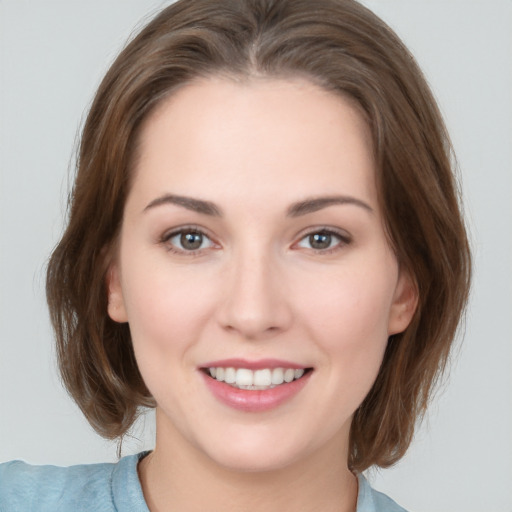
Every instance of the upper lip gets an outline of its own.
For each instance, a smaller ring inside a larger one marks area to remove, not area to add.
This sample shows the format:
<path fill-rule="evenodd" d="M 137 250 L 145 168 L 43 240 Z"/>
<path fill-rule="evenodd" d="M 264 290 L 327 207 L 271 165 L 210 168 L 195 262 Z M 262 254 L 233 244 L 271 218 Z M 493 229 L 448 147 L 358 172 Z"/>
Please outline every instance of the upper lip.
<path fill-rule="evenodd" d="M 226 368 L 230 367 L 239 368 L 252 369 L 250 370 L 281 368 L 301 369 L 305 369 L 309 367 L 294 362 L 278 359 L 269 359 L 249 360 L 241 358 L 230 358 L 219 360 L 211 361 L 201 365 L 201 368 L 221 367 Z"/>

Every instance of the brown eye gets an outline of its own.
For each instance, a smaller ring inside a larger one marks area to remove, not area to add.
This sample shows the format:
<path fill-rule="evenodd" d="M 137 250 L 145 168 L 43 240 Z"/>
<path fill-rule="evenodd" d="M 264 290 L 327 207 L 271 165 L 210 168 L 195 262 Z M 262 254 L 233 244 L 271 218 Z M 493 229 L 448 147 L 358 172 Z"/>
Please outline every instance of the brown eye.
<path fill-rule="evenodd" d="M 182 229 L 164 237 L 162 240 L 172 251 L 180 253 L 186 253 L 210 248 L 214 246 L 213 242 L 211 241 L 209 237 L 200 231 L 189 229 Z"/>
<path fill-rule="evenodd" d="M 188 250 L 197 250 L 202 246 L 203 242 L 203 234 L 196 232 L 183 232 L 180 236 L 180 244 L 183 249 Z"/>
<path fill-rule="evenodd" d="M 314 249 L 319 250 L 326 249 L 330 248 L 332 241 L 333 236 L 329 233 L 322 232 L 318 233 L 314 233 L 309 235 L 308 239 L 310 246 Z"/>
<path fill-rule="evenodd" d="M 328 229 L 319 229 L 321 230 L 311 232 L 303 237 L 298 243 L 297 246 L 301 248 L 328 253 L 339 248 L 341 248 L 351 242 L 351 238 L 348 234 L 344 234 Z"/>

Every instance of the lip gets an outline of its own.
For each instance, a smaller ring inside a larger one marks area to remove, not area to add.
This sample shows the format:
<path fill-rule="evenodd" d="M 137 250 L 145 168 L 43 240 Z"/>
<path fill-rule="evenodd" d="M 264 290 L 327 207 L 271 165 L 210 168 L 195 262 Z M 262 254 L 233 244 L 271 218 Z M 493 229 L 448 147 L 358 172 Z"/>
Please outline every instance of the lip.
<path fill-rule="evenodd" d="M 246 390 L 237 388 L 209 376 L 206 371 L 199 371 L 208 389 L 218 401 L 231 408 L 241 411 L 255 413 L 269 411 L 276 408 L 295 397 L 307 384 L 313 371 L 306 372 L 302 377 L 289 383 L 284 383 L 275 387 L 264 390 Z M 248 368 L 247 364 L 233 364 L 235 360 L 226 360 L 213 363 L 209 367 L 233 367 L 255 369 L 281 367 L 299 369 L 306 368 L 281 361 L 274 366 L 268 366 L 268 361 L 262 365 L 263 361 L 253 362 L 252 367 Z"/>
<path fill-rule="evenodd" d="M 221 367 L 226 368 L 230 367 L 239 368 L 243 368 L 252 370 L 281 368 L 302 369 L 306 369 L 307 367 L 290 361 L 275 359 L 263 359 L 250 361 L 242 358 L 233 358 L 229 359 L 226 359 L 208 362 L 202 365 L 201 368 Z"/>

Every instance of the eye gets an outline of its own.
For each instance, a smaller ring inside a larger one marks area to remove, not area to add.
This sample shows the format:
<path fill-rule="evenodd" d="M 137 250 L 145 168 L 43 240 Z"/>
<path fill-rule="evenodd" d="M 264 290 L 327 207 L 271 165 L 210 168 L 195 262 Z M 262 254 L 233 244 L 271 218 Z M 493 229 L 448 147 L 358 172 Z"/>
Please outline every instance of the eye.
<path fill-rule="evenodd" d="M 188 252 L 191 253 L 212 247 L 215 245 L 208 236 L 199 230 L 190 228 L 185 228 L 178 231 L 174 231 L 162 238 L 162 242 L 169 246 L 169 249 L 175 252 L 184 253 Z"/>
<path fill-rule="evenodd" d="M 329 252 L 339 247 L 350 243 L 350 237 L 347 235 L 343 235 L 334 231 L 325 229 L 322 229 L 317 231 L 311 232 L 305 236 L 298 242 L 297 246 L 302 248 L 309 249 L 316 251 Z"/>

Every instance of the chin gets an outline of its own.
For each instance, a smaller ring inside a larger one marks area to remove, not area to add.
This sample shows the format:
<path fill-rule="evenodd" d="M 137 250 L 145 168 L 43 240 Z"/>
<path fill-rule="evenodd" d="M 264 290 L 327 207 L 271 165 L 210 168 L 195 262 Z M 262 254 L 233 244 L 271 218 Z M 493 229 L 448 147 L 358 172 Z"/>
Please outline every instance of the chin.
<path fill-rule="evenodd" d="M 270 432 L 256 432 L 245 429 L 238 435 L 232 432 L 222 439 L 218 437 L 216 445 L 204 446 L 202 451 L 217 465 L 229 471 L 248 473 L 260 473 L 278 471 L 292 466 L 310 457 L 315 448 L 310 446 L 303 440 L 294 438 L 287 433 L 275 433 L 269 438 Z"/>
<path fill-rule="evenodd" d="M 263 473 L 279 471 L 294 465 L 300 458 L 288 453 L 278 452 L 274 449 L 260 450 L 243 450 L 238 447 L 228 451 L 212 455 L 212 458 L 216 464 L 229 471 L 243 473 Z"/>

